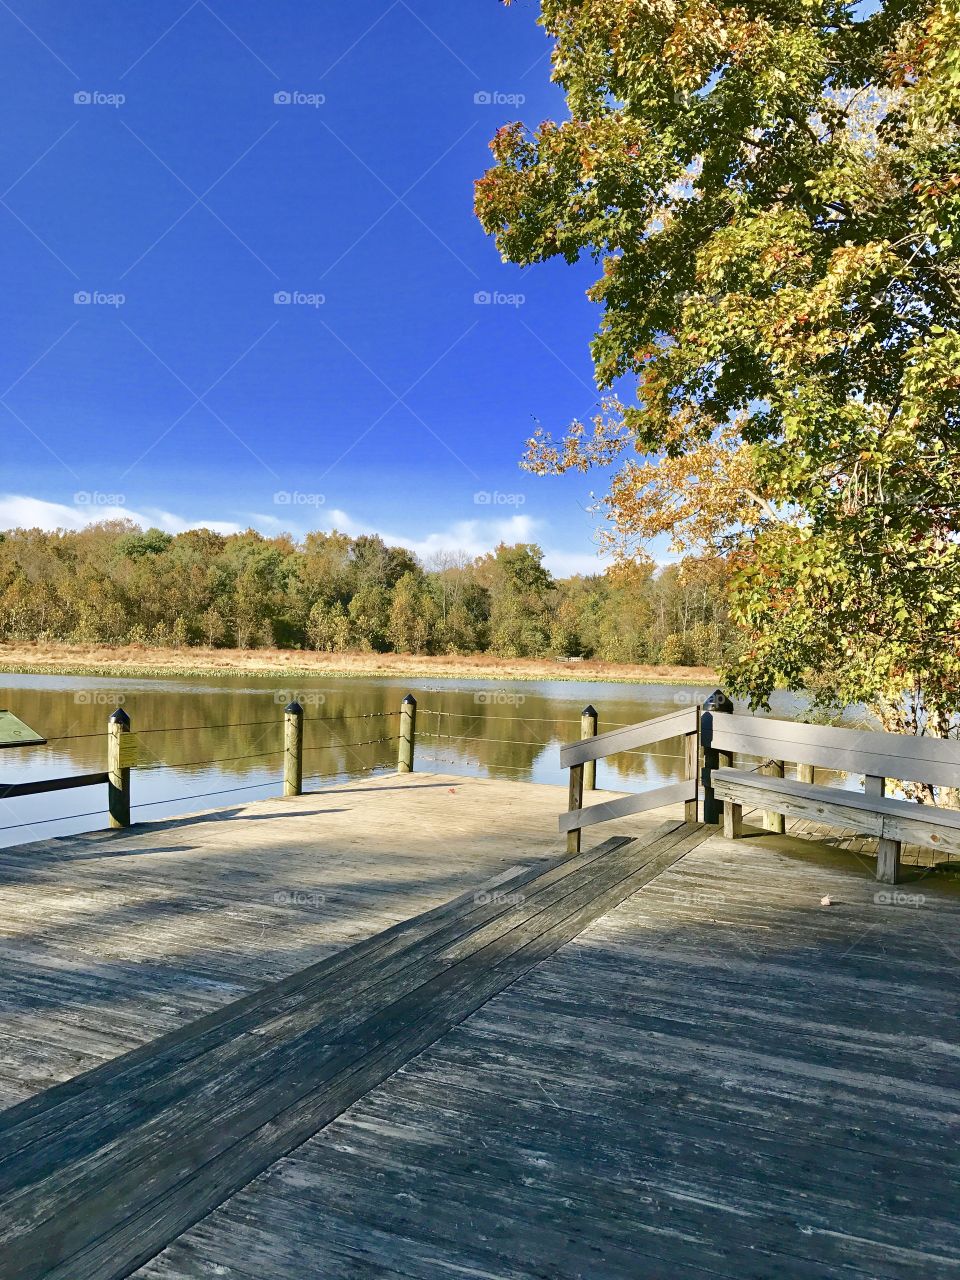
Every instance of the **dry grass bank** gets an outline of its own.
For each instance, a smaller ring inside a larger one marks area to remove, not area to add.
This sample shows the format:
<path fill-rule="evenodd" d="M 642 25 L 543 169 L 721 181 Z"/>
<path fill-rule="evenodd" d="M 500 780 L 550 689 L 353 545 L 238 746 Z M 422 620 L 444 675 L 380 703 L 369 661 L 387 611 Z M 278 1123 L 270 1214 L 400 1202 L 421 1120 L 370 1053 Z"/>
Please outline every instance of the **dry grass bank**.
<path fill-rule="evenodd" d="M 197 648 L 179 649 L 158 649 L 135 645 L 115 646 L 35 642 L 0 645 L 0 672 L 25 672 L 116 676 L 160 674 L 199 677 L 235 673 L 254 676 L 285 676 L 289 674 L 350 677 L 379 676 L 472 679 L 604 681 L 626 683 L 716 683 L 717 674 L 709 668 L 609 663 L 591 660 L 564 662 L 551 659 L 507 659 L 485 654 L 432 656 L 351 652 L 337 654 L 271 649 L 238 650 Z"/>

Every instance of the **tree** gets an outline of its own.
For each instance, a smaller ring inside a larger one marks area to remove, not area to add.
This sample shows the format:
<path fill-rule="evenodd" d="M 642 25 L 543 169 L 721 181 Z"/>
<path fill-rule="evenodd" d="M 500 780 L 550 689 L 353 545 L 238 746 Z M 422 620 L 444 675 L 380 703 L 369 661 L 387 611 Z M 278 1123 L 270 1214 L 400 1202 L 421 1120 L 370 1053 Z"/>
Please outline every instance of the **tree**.
<path fill-rule="evenodd" d="M 330 605 L 319 599 L 311 610 L 308 623 L 308 637 L 311 644 L 317 651 L 340 652 L 345 650 L 349 644 L 350 630 L 349 618 L 343 605 L 339 600 Z"/>
<path fill-rule="evenodd" d="M 145 531 L 133 528 L 116 542 L 116 550 L 118 555 L 136 559 L 160 555 L 168 549 L 173 541 L 173 536 L 156 528 L 151 528 Z"/>
<path fill-rule="evenodd" d="M 505 655 L 557 652 L 635 662 L 657 654 L 669 632 L 681 633 L 685 652 L 701 653 L 719 625 L 712 561 L 690 561 L 656 574 L 649 566 L 555 583 L 544 567 L 539 547 L 520 544 L 474 560 L 463 554 L 438 560 L 430 571 L 407 568 L 391 590 L 381 583 L 410 558 L 406 551 L 373 557 L 386 572 L 357 583 L 351 538 L 338 534 L 312 534 L 299 546 L 286 535 L 268 539 L 254 532 L 223 536 L 202 529 L 159 540 L 147 551 L 130 522 L 109 522 L 79 531 L 16 530 L 0 534 L 0 638 L 7 640 L 66 639 L 91 643 L 168 645 L 271 644 L 342 653 L 351 643 L 414 652 L 476 653 L 494 646 Z"/>
<path fill-rule="evenodd" d="M 362 648 L 382 651 L 387 648 L 390 621 L 391 593 L 387 588 L 372 582 L 367 582 L 359 588 L 351 600 L 348 611 L 353 636 Z"/>
<path fill-rule="evenodd" d="M 252 645 L 269 644 L 273 641 L 276 622 L 281 617 L 286 584 L 287 556 L 294 549 L 287 538 L 268 540 L 254 530 L 247 531 L 228 540 L 226 553 L 233 576 L 232 586 L 234 631 L 238 648 L 244 649 Z"/>
<path fill-rule="evenodd" d="M 590 295 L 603 309 L 592 351 L 599 387 L 607 395 L 591 427 L 577 421 L 559 443 L 540 431 L 530 443 L 526 463 L 534 471 L 557 472 L 616 462 L 619 467 L 605 501 L 609 539 L 623 558 L 639 555 L 650 538 L 668 532 L 676 548 L 723 554 L 728 562 L 731 612 L 742 636 L 729 676 L 734 690 L 762 705 L 777 684 L 799 689 L 816 676 L 815 694 L 825 703 L 871 702 L 891 728 L 947 733 L 960 703 L 960 400 L 960 154 L 960 11 L 948 4 L 884 0 L 871 15 L 836 0 L 674 6 L 607 0 L 542 0 L 540 21 L 555 40 L 552 75 L 565 91 L 570 118 L 528 131 L 519 123 L 506 124 L 491 143 L 496 164 L 477 185 L 476 211 L 507 259 L 525 265 L 559 255 L 571 263 L 587 253 L 603 265 Z M 611 394 L 622 378 L 635 379 L 636 399 Z"/>
<path fill-rule="evenodd" d="M 464 551 L 453 554 L 439 553 L 432 562 L 431 582 L 438 605 L 439 615 L 436 626 L 438 647 L 447 652 L 460 653 L 476 652 L 487 648 L 489 636 L 490 592 L 477 581 L 476 563 Z"/>
<path fill-rule="evenodd" d="M 654 597 L 653 566 L 646 563 L 623 563 L 616 568 L 611 585 L 615 587 L 598 594 L 595 607 L 596 649 L 600 657 L 607 661 L 643 663 L 657 656 L 654 636 L 655 614 L 652 602 Z"/>
<path fill-rule="evenodd" d="M 477 565 L 478 578 L 490 591 L 491 608 L 490 619 L 492 647 L 501 656 L 539 656 L 548 649 L 550 634 L 550 609 L 554 584 L 552 577 L 542 564 L 543 551 L 536 544 L 517 544 L 511 547 L 501 543 L 491 555 L 482 558 Z"/>
<path fill-rule="evenodd" d="M 478 583 L 466 583 L 453 601 L 440 628 L 445 651 L 458 654 L 471 653 L 486 650 L 489 645 L 490 592 Z"/>
<path fill-rule="evenodd" d="M 336 601 L 347 602 L 352 594 L 354 582 L 354 568 L 351 555 L 352 543 L 350 537 L 335 530 L 329 533 L 314 531 L 307 534 L 297 563 L 295 586 L 298 596 L 305 602 L 307 613 L 319 599 L 330 606 Z"/>
<path fill-rule="evenodd" d="M 348 614 L 342 603 L 338 601 L 332 606 L 330 618 L 330 649 L 335 652 L 343 652 L 348 648 L 350 639 L 350 622 Z"/>
<path fill-rule="evenodd" d="M 222 641 L 226 633 L 226 625 L 221 614 L 215 607 L 212 606 L 205 610 L 200 620 L 201 630 L 207 646 L 211 648 Z"/>
<path fill-rule="evenodd" d="M 560 601 L 553 614 L 550 629 L 550 648 L 556 655 L 566 657 L 583 655 L 584 645 L 581 635 L 581 613 L 576 600 L 571 595 L 566 595 Z"/>
<path fill-rule="evenodd" d="M 355 579 L 358 586 L 371 585 L 391 590 L 405 573 L 419 571 L 419 566 L 416 557 L 405 548 L 388 546 L 378 535 L 362 535 L 353 541 L 352 556 Z"/>
<path fill-rule="evenodd" d="M 394 589 L 390 612 L 388 632 L 391 645 L 396 652 L 409 652 L 417 654 L 429 651 L 437 620 L 437 607 L 422 574 L 408 571 L 401 576 Z"/>

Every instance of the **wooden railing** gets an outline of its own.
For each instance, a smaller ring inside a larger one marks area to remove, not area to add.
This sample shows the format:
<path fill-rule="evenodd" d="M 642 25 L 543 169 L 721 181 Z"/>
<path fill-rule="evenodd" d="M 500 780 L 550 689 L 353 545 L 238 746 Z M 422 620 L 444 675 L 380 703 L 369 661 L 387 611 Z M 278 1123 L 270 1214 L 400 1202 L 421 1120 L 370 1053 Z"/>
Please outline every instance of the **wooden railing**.
<path fill-rule="evenodd" d="M 561 765 L 570 769 L 567 812 L 559 816 L 559 831 L 566 834 L 568 852 L 580 851 L 581 830 L 592 825 L 683 802 L 687 820 L 723 825 L 725 835 L 736 840 L 742 833 L 743 805 L 760 810 L 767 830 L 784 834 L 786 816 L 803 818 L 877 837 L 877 877 L 896 884 L 903 842 L 915 843 L 948 854 L 960 854 L 960 811 L 887 796 L 888 780 L 960 790 L 960 741 L 827 726 L 733 713 L 733 704 L 719 689 L 699 707 L 690 708 L 565 745 L 561 750 Z M 684 781 L 587 806 L 583 805 L 584 769 L 593 761 L 676 737 L 686 739 Z M 815 785 L 814 768 L 863 776 L 863 792 Z M 752 758 L 753 763 L 734 768 L 735 756 Z M 786 761 L 797 767 L 795 777 L 787 779 Z"/>
<path fill-rule="evenodd" d="M 397 764 L 399 773 L 413 770 L 416 720 L 416 700 L 408 695 L 396 711 L 365 713 L 340 718 L 368 720 L 390 717 L 399 717 L 400 732 L 361 742 L 336 740 L 327 746 L 311 746 L 304 743 L 304 708 L 295 699 L 283 707 L 282 720 L 246 722 L 236 724 L 200 725 L 146 728 L 139 737 L 133 733 L 130 718 L 120 707 L 110 716 L 106 728 L 106 770 L 96 772 L 5 784 L 0 783 L 0 800 L 12 799 L 102 785 L 107 786 L 106 807 L 109 827 L 124 828 L 131 825 L 131 774 L 138 765 L 148 772 L 160 769 L 179 767 L 176 762 L 144 764 L 139 758 L 141 750 L 151 756 L 143 741 L 149 733 L 187 733 L 206 728 L 225 729 L 242 728 L 251 723 L 262 725 L 276 723 L 283 731 L 282 747 L 257 753 L 264 759 L 280 757 L 282 796 L 302 796 L 304 785 L 304 756 L 312 752 L 333 749 L 351 750 L 355 748 L 399 742 Z M 65 814 L 61 817 L 37 818 L 1 830 L 7 830 L 95 816 L 91 814 Z M 147 801 L 148 805 L 173 804 L 225 793 L 214 791 Z M 187 765 L 218 765 L 220 760 L 214 757 L 208 760 L 190 760 Z M 48 739 L 38 739 L 28 745 L 44 745 Z M 49 740 L 55 742 L 68 740 L 69 736 Z M 84 733 L 76 736 L 87 738 L 96 736 Z"/>
<path fill-rule="evenodd" d="M 698 784 L 700 721 L 700 708 L 695 706 L 632 725 L 621 727 L 562 746 L 560 760 L 561 766 L 569 769 L 568 811 L 559 817 L 559 833 L 566 834 L 568 852 L 579 852 L 583 828 L 644 811 L 683 802 L 687 821 L 696 821 L 698 814 Z M 683 780 L 647 791 L 583 807 L 584 769 L 589 763 L 680 736 L 685 739 L 685 767 Z"/>
<path fill-rule="evenodd" d="M 40 780 L 28 783 L 0 785 L 0 800 L 47 793 L 51 792 L 104 784 L 108 782 L 110 775 L 106 772 L 95 773 Z"/>
<path fill-rule="evenodd" d="M 878 838 L 878 876 L 896 883 L 902 843 L 914 843 L 947 853 L 960 854 L 960 810 L 919 805 L 886 795 L 888 781 L 960 789 L 960 741 L 816 725 L 734 713 L 731 701 L 719 689 L 703 702 L 648 720 L 598 733 L 598 715 L 591 705 L 580 716 L 581 738 L 561 746 L 560 766 L 569 769 L 568 808 L 558 819 L 570 853 L 579 851 L 584 828 L 674 804 L 683 804 L 686 821 L 724 824 L 725 834 L 735 839 L 741 834 L 743 808 L 761 810 L 767 830 L 783 833 L 786 817 L 812 819 L 822 824 L 846 827 Z M 131 820 L 131 770 L 137 763 L 137 740 L 126 712 L 118 708 L 107 724 L 107 767 L 104 771 L 0 786 L 0 800 L 106 784 L 110 826 L 128 827 Z M 596 761 L 674 739 L 684 740 L 682 781 L 584 806 L 584 794 L 596 788 Z M 282 755 L 282 795 L 295 797 L 303 793 L 305 753 L 330 748 L 304 745 L 304 710 L 295 699 L 283 708 L 283 746 L 262 755 Z M 398 733 L 362 742 L 338 743 L 343 748 L 397 743 L 397 771 L 402 774 L 414 771 L 418 709 L 416 699 L 408 694 L 396 711 L 365 713 L 351 718 L 399 717 Z M 864 777 L 863 793 L 815 785 L 815 767 Z M 421 715 L 459 715 L 422 708 Z M 147 728 L 143 733 L 188 731 Z M 785 761 L 797 767 L 788 779 Z M 145 768 L 177 767 L 160 763 Z"/>
<path fill-rule="evenodd" d="M 130 826 L 130 770 L 135 758 L 136 743 L 130 732 L 130 719 L 119 707 L 109 718 L 107 728 L 107 771 L 43 779 L 30 782 L 0 785 L 0 800 L 43 794 L 107 784 L 107 808 L 110 826 L 116 828 Z"/>

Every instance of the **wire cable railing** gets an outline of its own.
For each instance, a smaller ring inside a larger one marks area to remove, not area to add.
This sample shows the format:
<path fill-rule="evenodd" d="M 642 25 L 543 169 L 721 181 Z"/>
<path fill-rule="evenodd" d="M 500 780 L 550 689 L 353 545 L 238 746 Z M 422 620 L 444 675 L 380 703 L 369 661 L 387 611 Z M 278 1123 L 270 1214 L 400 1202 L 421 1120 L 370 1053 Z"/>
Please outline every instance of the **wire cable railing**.
<path fill-rule="evenodd" d="M 304 753 L 310 752 L 351 749 L 397 741 L 399 734 L 375 739 L 348 743 L 336 742 L 323 745 L 303 748 Z"/>
<path fill-rule="evenodd" d="M 174 761 L 159 761 L 148 765 L 138 766 L 138 772 L 147 773 L 163 769 L 181 769 L 201 767 L 209 767 L 226 763 L 233 763 L 253 759 L 263 759 L 283 753 L 281 747 L 265 751 L 250 753 L 227 757 L 214 757 L 209 759 L 180 762 Z"/>
<path fill-rule="evenodd" d="M 265 720 L 245 721 L 211 725 L 165 726 L 138 730 L 138 735 L 143 736 L 147 734 L 179 732 L 197 732 L 207 730 L 220 730 L 232 728 L 268 726 L 276 728 L 282 728 L 282 722 L 275 719 Z"/>
<path fill-rule="evenodd" d="M 111 715 L 107 733 L 82 732 L 51 736 L 47 741 L 55 743 L 106 738 L 106 772 L 12 784 L 9 799 L 107 782 L 111 827 L 129 826 L 131 812 L 188 804 L 202 800 L 281 787 L 284 796 L 301 795 L 305 781 L 315 790 L 318 784 L 385 771 L 393 767 L 384 750 L 398 743 L 397 770 L 401 775 L 414 769 L 414 753 L 431 770 L 468 778 L 507 774 L 532 780 L 532 773 L 559 736 L 573 738 L 569 725 L 584 729 L 584 717 L 528 715 L 493 702 L 473 711 L 420 708 L 409 695 L 398 709 L 334 712 L 322 705 L 318 714 L 307 715 L 296 698 L 272 717 L 134 728 L 122 708 Z M 187 777 L 213 782 L 219 770 L 224 786 L 136 800 L 130 795 L 130 776 L 159 777 L 180 771 Z M 205 731 L 237 734 L 239 751 L 205 757 L 196 750 L 185 760 L 168 759 L 175 734 L 201 734 Z M 104 815 L 102 809 L 53 816 L 49 814 L 0 826 L 0 833 L 48 825 L 79 823 Z M 366 722 L 384 730 L 374 737 L 340 736 L 351 721 Z M 682 754 L 656 749 L 657 758 L 682 761 Z M 631 726 L 604 721 L 604 730 Z M 277 743 L 275 731 L 283 732 L 282 745 Z M 155 749 L 146 744 L 160 738 Z M 417 716 L 428 718 L 417 727 Z"/>
<path fill-rule="evenodd" d="M 501 714 L 501 703 L 484 704 L 487 709 L 479 712 L 445 711 L 427 708 L 418 708 L 418 715 L 431 715 L 442 717 L 472 719 L 516 720 L 528 723 L 542 723 L 558 725 L 581 725 L 581 718 L 541 717 L 530 716 L 523 714 L 511 715 Z M 603 720 L 604 729 L 623 728 L 630 728 L 634 722 L 618 722 Z"/>
<path fill-rule="evenodd" d="M 310 726 L 323 727 L 327 724 L 329 720 L 333 720 L 337 722 L 350 720 L 395 717 L 401 715 L 401 711 L 379 711 L 381 712 L 360 713 L 345 715 L 336 713 L 322 720 L 317 720 L 305 722 L 305 727 L 309 724 Z"/>

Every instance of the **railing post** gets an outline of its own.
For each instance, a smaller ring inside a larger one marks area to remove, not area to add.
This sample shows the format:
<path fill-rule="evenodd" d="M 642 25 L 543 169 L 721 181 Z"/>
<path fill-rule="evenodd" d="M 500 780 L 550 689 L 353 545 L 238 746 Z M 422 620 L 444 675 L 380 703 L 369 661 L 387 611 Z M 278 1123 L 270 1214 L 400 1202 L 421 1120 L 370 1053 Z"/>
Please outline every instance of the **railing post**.
<path fill-rule="evenodd" d="M 303 708 L 296 700 L 284 707 L 284 763 L 283 796 L 298 796 L 302 794 L 303 765 L 303 727 L 304 713 Z"/>
<path fill-rule="evenodd" d="M 598 732 L 598 713 L 592 705 L 588 705 L 581 713 L 581 740 L 596 737 Z M 596 760 L 585 762 L 584 769 L 583 787 L 585 791 L 592 791 L 596 789 Z"/>
<path fill-rule="evenodd" d="M 814 784 L 815 780 L 815 767 L 810 764 L 801 764 L 797 764 L 797 780 L 802 783 Z"/>
<path fill-rule="evenodd" d="M 764 829 L 777 834 L 784 834 L 786 828 L 785 815 L 772 811 L 764 811 Z M 785 777 L 785 761 L 769 761 L 766 768 L 766 775 L 782 779 Z"/>
<path fill-rule="evenodd" d="M 108 810 L 110 827 L 115 829 L 128 827 L 130 823 L 130 768 L 123 766 L 122 737 L 130 732 L 131 726 L 130 718 L 122 708 L 117 708 L 110 717 L 108 723 Z"/>
<path fill-rule="evenodd" d="M 572 812 L 582 809 L 584 781 L 584 764 L 570 766 L 568 794 L 568 812 Z M 566 847 L 568 853 L 576 853 L 580 851 L 582 829 L 576 828 L 568 831 Z"/>
<path fill-rule="evenodd" d="M 696 728 L 685 736 L 684 778 L 694 782 L 694 797 L 685 803 L 684 817 L 686 822 L 697 823 L 699 816 L 699 781 L 700 759 L 700 707 L 696 706 Z"/>
<path fill-rule="evenodd" d="M 414 765 L 416 722 L 417 703 L 415 698 L 408 694 L 401 703 L 400 727 L 398 757 L 398 773 L 409 773 L 413 771 Z"/>
<path fill-rule="evenodd" d="M 722 813 L 722 806 L 716 799 L 711 782 L 711 776 L 714 769 L 732 764 L 732 754 L 727 752 L 719 752 L 712 746 L 714 718 L 715 714 L 730 714 L 734 711 L 733 704 L 723 691 L 718 689 L 706 699 L 703 705 L 700 718 L 700 735 L 703 752 L 703 823 L 719 824 Z"/>
<path fill-rule="evenodd" d="M 898 884 L 900 869 L 900 858 L 902 846 L 900 841 L 882 837 L 878 838 L 876 879 L 881 883 Z M 865 795 L 881 798 L 886 794 L 886 778 L 868 774 L 864 780 L 864 791 Z"/>

